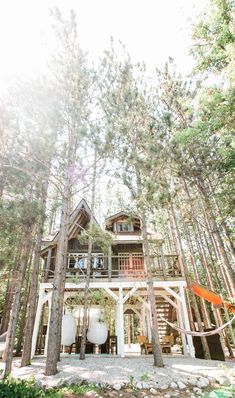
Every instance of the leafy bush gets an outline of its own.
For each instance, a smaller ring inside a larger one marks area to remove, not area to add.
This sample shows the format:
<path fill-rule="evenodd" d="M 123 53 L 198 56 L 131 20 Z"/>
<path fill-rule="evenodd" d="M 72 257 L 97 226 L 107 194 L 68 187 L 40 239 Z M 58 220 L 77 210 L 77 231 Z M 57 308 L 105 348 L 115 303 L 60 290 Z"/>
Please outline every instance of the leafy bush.
<path fill-rule="evenodd" d="M 52 390 L 47 392 L 36 386 L 34 380 L 24 380 L 14 379 L 9 377 L 6 380 L 0 381 L 0 398 L 45 398 L 49 397 L 54 398 L 59 398 L 64 397 L 59 392 L 55 391 L 53 392 Z"/>
<path fill-rule="evenodd" d="M 45 391 L 35 385 L 35 381 L 33 379 L 29 380 L 24 380 L 14 379 L 10 377 L 5 380 L 0 381 L 0 398 L 64 398 L 64 394 L 69 393 L 71 394 L 82 395 L 91 390 L 97 391 L 97 388 L 93 385 L 72 385 L 67 387 L 61 388 L 55 388 Z"/>

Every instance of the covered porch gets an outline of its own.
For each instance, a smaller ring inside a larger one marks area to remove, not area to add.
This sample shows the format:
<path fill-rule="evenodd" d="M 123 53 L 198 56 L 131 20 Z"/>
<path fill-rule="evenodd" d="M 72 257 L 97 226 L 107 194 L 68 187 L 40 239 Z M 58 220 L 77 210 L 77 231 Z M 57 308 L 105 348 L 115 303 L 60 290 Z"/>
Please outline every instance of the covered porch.
<path fill-rule="evenodd" d="M 99 282 L 93 281 L 90 284 L 91 291 L 102 290 L 113 303 L 113 314 L 109 321 L 109 341 L 106 342 L 106 354 L 117 355 L 124 357 L 131 353 L 140 355 L 140 350 L 136 349 L 138 346 L 138 337 L 143 334 L 151 343 L 151 327 L 150 310 L 147 295 L 147 281 L 100 281 Z M 170 311 L 175 314 L 175 319 L 180 327 L 190 330 L 184 290 L 186 281 L 178 280 L 173 281 L 154 281 L 154 286 L 156 302 L 157 315 L 158 313 L 160 341 L 163 342 L 166 335 L 173 335 L 173 330 L 167 330 L 167 326 L 163 319 L 169 317 Z M 53 288 L 53 283 L 42 283 L 40 287 L 38 303 L 33 335 L 32 350 L 32 357 L 39 352 L 38 345 L 41 331 L 44 331 L 44 342 L 42 351 L 44 356 L 47 356 L 48 340 L 48 331 L 50 320 L 50 312 Z M 68 300 L 73 299 L 78 293 L 82 294 L 85 284 L 82 282 L 78 284 L 70 283 L 66 283 L 64 298 L 64 314 L 71 313 L 76 320 L 77 328 L 76 342 L 71 352 L 78 352 L 79 348 L 79 337 L 81 332 L 81 328 L 82 310 L 82 304 L 74 306 L 73 311 L 67 306 Z M 182 334 L 180 338 L 183 354 L 194 356 L 194 350 L 192 337 Z M 92 347 L 90 353 L 102 353 L 102 347 Z M 101 309 L 99 305 L 93 304 L 90 309 L 91 313 Z M 45 306 L 47 315 L 45 318 Z"/>

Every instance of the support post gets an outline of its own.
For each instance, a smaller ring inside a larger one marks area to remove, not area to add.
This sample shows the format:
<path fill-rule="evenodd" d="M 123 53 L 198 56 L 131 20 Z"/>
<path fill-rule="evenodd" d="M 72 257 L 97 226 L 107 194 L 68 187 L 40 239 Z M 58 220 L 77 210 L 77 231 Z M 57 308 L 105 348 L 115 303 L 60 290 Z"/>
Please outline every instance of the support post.
<path fill-rule="evenodd" d="M 124 327 L 123 308 L 123 291 L 121 287 L 119 289 L 119 298 L 117 302 L 117 336 L 118 354 L 122 357 L 124 357 L 125 356 L 124 351 Z"/>
<path fill-rule="evenodd" d="M 44 273 L 44 277 L 43 279 L 45 283 L 47 281 L 50 268 L 51 258 L 52 250 L 51 246 L 48 251 L 48 254 L 46 263 Z"/>
<path fill-rule="evenodd" d="M 183 312 L 183 316 L 185 327 L 185 329 L 190 330 L 190 325 L 189 320 L 186 303 L 185 294 L 183 286 L 180 286 L 179 288 L 180 294 L 182 301 L 181 303 Z M 195 351 L 193 343 L 193 340 L 191 335 L 186 335 L 189 348 L 189 353 L 191 357 L 195 357 Z"/>
<path fill-rule="evenodd" d="M 33 358 L 35 354 L 37 341 L 38 333 L 40 324 L 41 314 L 43 303 L 43 299 L 45 294 L 44 289 L 40 284 L 39 293 L 37 308 L 35 319 L 33 334 L 32 339 L 32 345 L 31 354 L 31 358 Z"/>
<path fill-rule="evenodd" d="M 44 356 L 48 357 L 47 356 L 48 346 L 49 330 L 50 321 L 51 313 L 51 304 L 52 296 L 51 294 L 48 300 L 48 314 L 49 314 L 48 316 L 47 329 L 45 341 L 44 354 Z"/>
<path fill-rule="evenodd" d="M 112 256 L 111 244 L 108 248 L 108 278 L 110 282 L 112 278 L 112 258 L 111 254 Z"/>
<path fill-rule="evenodd" d="M 177 314 L 180 326 L 180 327 L 184 329 L 185 327 L 183 320 L 182 312 L 182 308 L 181 303 L 178 299 L 177 302 Z M 181 333 L 181 336 L 183 348 L 183 353 L 184 355 L 188 355 L 187 344 L 186 337 L 184 333 Z"/>

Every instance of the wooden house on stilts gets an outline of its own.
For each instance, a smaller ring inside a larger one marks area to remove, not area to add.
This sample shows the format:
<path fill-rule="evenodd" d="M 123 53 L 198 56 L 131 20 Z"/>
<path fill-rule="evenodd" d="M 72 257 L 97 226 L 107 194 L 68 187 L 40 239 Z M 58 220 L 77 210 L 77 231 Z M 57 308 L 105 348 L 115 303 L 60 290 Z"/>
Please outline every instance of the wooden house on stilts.
<path fill-rule="evenodd" d="M 147 276 L 141 229 L 141 220 L 137 215 L 131 216 L 123 211 L 106 219 L 105 230 L 110 232 L 112 239 L 106 253 L 97 244 L 93 245 L 91 262 L 90 293 L 99 292 L 90 303 L 90 315 L 88 322 L 97 311 L 103 310 L 102 305 L 106 302 L 113 307 L 108 307 L 109 317 L 107 321 L 109 331 L 106 342 L 100 347 L 87 342 L 87 352 L 96 353 L 117 354 L 124 357 L 132 345 L 138 342 L 138 336 L 144 336 L 151 343 L 151 324 L 147 291 Z M 163 253 L 160 240 L 155 239 L 153 235 L 149 234 L 149 240 L 157 249 L 151 253 L 151 265 L 159 327 L 160 340 L 163 352 L 167 347 L 170 351 L 177 338 L 177 334 L 164 322 L 163 318 L 176 323 L 183 328 L 190 329 L 185 297 L 185 291 L 186 283 L 179 265 L 177 253 Z M 85 286 L 87 254 L 87 245 L 81 237 L 83 231 L 87 228 L 91 215 L 89 207 L 86 201 L 82 200 L 71 215 L 70 220 L 68 243 L 68 251 L 66 255 L 67 268 L 64 298 L 64 314 L 71 313 L 76 323 L 76 330 L 75 343 L 65 349 L 74 352 L 79 353 L 80 336 L 83 319 L 83 305 L 81 297 Z M 32 344 L 32 356 L 38 353 L 47 354 L 49 319 L 53 285 L 53 281 L 58 234 L 51 239 L 45 242 L 41 255 L 43 262 L 43 281 L 40 285 L 38 302 Z M 191 335 L 181 334 L 180 339 L 184 355 L 194 356 L 194 349 Z M 76 298 L 80 297 L 80 303 Z"/>

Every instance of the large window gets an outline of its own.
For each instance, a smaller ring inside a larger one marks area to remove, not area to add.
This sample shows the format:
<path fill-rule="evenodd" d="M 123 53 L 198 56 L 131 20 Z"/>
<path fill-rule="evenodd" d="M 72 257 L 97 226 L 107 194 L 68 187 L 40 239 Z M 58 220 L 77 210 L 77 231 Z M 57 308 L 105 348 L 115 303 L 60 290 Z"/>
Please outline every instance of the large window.
<path fill-rule="evenodd" d="M 87 253 L 75 253 L 71 254 L 70 252 L 68 260 L 68 268 L 82 269 L 86 269 L 87 267 Z M 101 253 L 92 253 L 91 258 L 91 267 L 94 268 L 99 269 L 103 269 L 104 267 L 104 255 Z"/>

